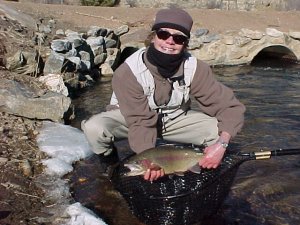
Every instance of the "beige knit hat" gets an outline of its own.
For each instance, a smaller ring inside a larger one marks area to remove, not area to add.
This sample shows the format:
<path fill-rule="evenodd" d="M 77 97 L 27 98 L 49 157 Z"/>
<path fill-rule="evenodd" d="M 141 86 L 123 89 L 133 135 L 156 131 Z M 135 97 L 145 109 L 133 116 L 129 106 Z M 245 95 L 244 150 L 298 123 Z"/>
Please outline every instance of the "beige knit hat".
<path fill-rule="evenodd" d="M 191 16 L 185 11 L 181 9 L 177 8 L 171 8 L 167 9 L 162 9 L 157 12 L 154 24 L 152 27 L 152 30 L 157 30 L 161 28 L 169 28 L 178 30 L 190 37 L 190 32 L 193 24 L 193 20 Z"/>

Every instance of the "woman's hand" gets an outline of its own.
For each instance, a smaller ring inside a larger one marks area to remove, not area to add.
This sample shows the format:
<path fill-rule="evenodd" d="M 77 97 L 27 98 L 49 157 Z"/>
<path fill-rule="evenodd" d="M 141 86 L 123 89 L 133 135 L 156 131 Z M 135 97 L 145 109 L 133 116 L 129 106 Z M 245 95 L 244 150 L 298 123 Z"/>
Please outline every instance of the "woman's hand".
<path fill-rule="evenodd" d="M 152 169 L 148 169 L 144 175 L 144 179 L 147 180 L 151 181 L 151 182 L 158 179 L 159 178 L 165 175 L 164 170 L 160 168 L 159 169 L 157 168 L 150 168 Z"/>
<path fill-rule="evenodd" d="M 219 139 L 216 143 L 209 146 L 204 149 L 204 153 L 205 153 L 204 157 L 199 161 L 199 165 L 203 168 L 211 169 L 212 168 L 217 168 L 220 164 L 222 160 L 225 153 L 226 149 L 227 146 L 224 146 L 224 143 L 229 143 L 231 136 L 228 132 L 222 131 L 220 135 Z"/>
<path fill-rule="evenodd" d="M 214 144 L 205 148 L 204 151 L 205 154 L 203 158 L 199 161 L 199 165 L 203 168 L 211 169 L 212 168 L 217 168 L 221 162 L 223 158 L 226 148 L 225 148 L 221 145 L 222 144 L 218 142 Z"/>

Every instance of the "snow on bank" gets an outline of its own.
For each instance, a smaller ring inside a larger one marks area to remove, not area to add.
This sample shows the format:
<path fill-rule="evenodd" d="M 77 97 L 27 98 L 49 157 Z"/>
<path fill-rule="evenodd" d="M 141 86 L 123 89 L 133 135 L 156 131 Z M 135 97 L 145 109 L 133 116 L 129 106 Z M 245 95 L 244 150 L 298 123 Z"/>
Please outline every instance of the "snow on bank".
<path fill-rule="evenodd" d="M 76 128 L 58 123 L 50 122 L 43 122 L 43 126 L 37 138 L 39 149 L 44 152 L 49 156 L 49 159 L 43 160 L 42 163 L 46 167 L 45 172 L 47 175 L 60 179 L 64 183 L 60 178 L 73 170 L 72 164 L 77 161 L 85 158 L 93 154 L 89 145 L 82 131 Z M 69 225 L 108 225 L 103 222 L 101 218 L 97 217 L 92 211 L 84 207 L 79 202 L 64 206 L 64 210 L 63 214 L 68 216 L 70 219 L 64 224 Z M 51 190 L 51 192 L 60 193 L 63 191 L 58 189 L 67 189 L 66 185 L 57 185 L 56 190 Z"/>

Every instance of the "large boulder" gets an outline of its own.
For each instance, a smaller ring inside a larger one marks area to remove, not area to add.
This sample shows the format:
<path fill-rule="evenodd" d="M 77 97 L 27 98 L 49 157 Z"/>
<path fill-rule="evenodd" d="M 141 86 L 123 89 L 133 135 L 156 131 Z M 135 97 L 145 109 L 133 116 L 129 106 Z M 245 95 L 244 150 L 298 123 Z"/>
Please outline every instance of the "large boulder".
<path fill-rule="evenodd" d="M 29 87 L 16 81 L 5 79 L 0 79 L 0 111 L 15 115 L 34 119 L 49 120 L 57 122 L 62 122 L 63 120 L 67 120 L 72 119 L 73 113 L 73 109 L 71 103 L 71 99 L 62 94 L 50 91 L 45 92 L 41 95 L 36 93 Z"/>

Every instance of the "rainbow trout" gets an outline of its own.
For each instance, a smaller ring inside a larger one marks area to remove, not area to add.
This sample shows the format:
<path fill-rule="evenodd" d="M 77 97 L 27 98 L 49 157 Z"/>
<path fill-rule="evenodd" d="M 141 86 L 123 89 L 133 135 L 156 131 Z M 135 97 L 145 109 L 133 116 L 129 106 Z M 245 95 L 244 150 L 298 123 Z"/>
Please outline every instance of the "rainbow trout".
<path fill-rule="evenodd" d="M 164 169 L 165 174 L 172 174 L 183 175 L 183 173 L 189 170 L 195 173 L 200 173 L 201 169 L 198 163 L 201 158 L 203 157 L 203 153 L 195 150 L 191 148 L 180 148 L 172 146 L 159 146 L 159 147 L 146 150 L 139 154 L 134 155 L 124 162 L 124 166 L 131 170 L 124 175 L 127 176 L 132 176 L 143 175 L 149 168 Z"/>

